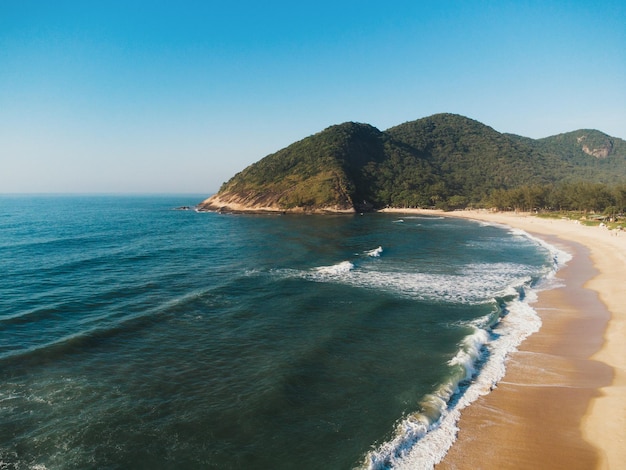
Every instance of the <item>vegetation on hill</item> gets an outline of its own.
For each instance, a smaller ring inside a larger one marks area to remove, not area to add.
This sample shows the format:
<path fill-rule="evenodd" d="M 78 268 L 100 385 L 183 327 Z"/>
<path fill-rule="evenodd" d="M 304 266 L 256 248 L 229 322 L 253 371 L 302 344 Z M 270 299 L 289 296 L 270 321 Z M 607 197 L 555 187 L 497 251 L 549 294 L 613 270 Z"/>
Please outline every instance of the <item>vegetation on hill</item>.
<path fill-rule="evenodd" d="M 454 208 L 486 206 L 503 208 L 582 207 L 593 210 L 624 206 L 621 196 L 626 176 L 626 142 L 594 130 L 582 130 L 537 140 L 499 132 L 477 121 L 455 114 L 440 114 L 399 125 L 382 132 L 369 125 L 350 122 L 330 127 L 264 158 L 240 172 L 222 186 L 216 196 L 205 201 L 201 207 L 214 210 L 236 204 L 246 210 L 266 209 L 279 210 L 366 210 L 387 207 L 425 207 Z"/>
<path fill-rule="evenodd" d="M 623 182 L 626 178 L 626 141 L 609 136 L 597 130 L 582 129 L 580 130 L 536 140 L 510 135 L 511 138 L 522 142 L 543 154 L 551 155 L 568 165 L 572 167 L 573 174 L 563 174 L 561 179 L 566 179 L 570 181 L 578 180 L 597 181 L 608 183 L 616 183 Z"/>
<path fill-rule="evenodd" d="M 381 132 L 369 125 L 352 123 L 346 123 L 328 128 L 324 131 L 304 139 L 268 156 L 243 170 L 222 186 L 218 194 L 222 201 L 234 200 L 251 208 L 270 207 L 279 210 L 329 208 L 348 209 L 354 206 L 354 196 L 364 197 L 366 185 L 359 177 L 358 170 L 369 160 L 384 159 L 384 154 L 381 139 Z"/>

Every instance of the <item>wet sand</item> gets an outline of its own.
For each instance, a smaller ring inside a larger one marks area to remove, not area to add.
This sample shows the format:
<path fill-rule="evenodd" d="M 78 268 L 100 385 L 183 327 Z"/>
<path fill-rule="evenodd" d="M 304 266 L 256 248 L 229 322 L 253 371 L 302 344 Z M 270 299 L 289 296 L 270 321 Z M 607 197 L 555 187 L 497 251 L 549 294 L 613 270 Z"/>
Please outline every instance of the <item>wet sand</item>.
<path fill-rule="evenodd" d="M 604 228 L 583 226 L 572 221 L 543 219 L 527 215 L 470 211 L 443 213 L 432 211 L 411 211 L 427 214 L 461 217 L 500 223 L 524 230 L 572 254 L 573 258 L 557 275 L 564 287 L 541 292 L 533 305 L 543 321 L 540 331 L 530 337 L 508 358 L 506 375 L 493 392 L 481 398 L 462 411 L 457 440 L 437 469 L 625 469 L 626 450 L 626 233 L 612 233 Z"/>

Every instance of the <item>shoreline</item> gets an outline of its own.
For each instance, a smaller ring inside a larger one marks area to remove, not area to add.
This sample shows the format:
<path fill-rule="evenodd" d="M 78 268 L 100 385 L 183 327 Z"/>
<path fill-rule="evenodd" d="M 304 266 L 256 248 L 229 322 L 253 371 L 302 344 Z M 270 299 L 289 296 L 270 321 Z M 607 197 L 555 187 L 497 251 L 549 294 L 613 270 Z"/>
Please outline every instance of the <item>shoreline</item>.
<path fill-rule="evenodd" d="M 579 468 L 620 469 L 626 459 L 626 296 L 623 286 L 626 278 L 626 234 L 612 233 L 605 228 L 584 226 L 567 220 L 538 218 L 528 214 L 498 213 L 483 211 L 465 211 L 447 212 L 432 210 L 388 209 L 383 212 L 465 218 L 510 226 L 522 230 L 572 254 L 574 258 L 556 274 L 565 286 L 540 292 L 537 300 L 532 305 L 542 319 L 542 328 L 530 337 L 508 358 L 505 376 L 494 390 L 462 411 L 457 439 L 436 469 L 493 468 Z"/>

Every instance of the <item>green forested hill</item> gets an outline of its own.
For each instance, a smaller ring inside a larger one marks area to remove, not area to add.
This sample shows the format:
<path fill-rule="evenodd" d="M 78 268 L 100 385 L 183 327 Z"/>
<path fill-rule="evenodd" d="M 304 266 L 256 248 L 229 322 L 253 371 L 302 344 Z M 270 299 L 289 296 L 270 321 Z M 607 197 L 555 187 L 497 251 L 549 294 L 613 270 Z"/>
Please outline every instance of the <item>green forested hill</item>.
<path fill-rule="evenodd" d="M 537 140 L 499 132 L 477 121 L 455 114 L 438 114 L 393 127 L 383 132 L 367 124 L 349 123 L 332 126 L 264 158 L 240 172 L 221 187 L 219 192 L 200 206 L 205 209 L 311 211 L 336 211 L 377 209 L 385 206 L 406 207 L 424 207 L 433 206 L 458 207 L 485 202 L 491 194 L 518 188 L 570 182 L 605 183 L 626 183 L 626 142 L 594 130 L 582 130 Z"/>
<path fill-rule="evenodd" d="M 439 193 L 433 192 L 430 196 L 439 200 L 455 196 L 465 198 L 470 202 L 476 202 L 482 199 L 491 189 L 516 187 L 525 184 L 541 184 L 551 181 L 557 173 L 571 171 L 570 165 L 558 162 L 555 158 L 537 151 L 532 147 L 524 144 L 477 121 L 453 114 L 439 114 L 430 117 L 407 123 L 391 128 L 386 132 L 393 138 L 406 144 L 422 154 L 434 166 L 439 182 Z"/>
<path fill-rule="evenodd" d="M 560 161 L 573 166 L 574 175 L 563 175 L 569 179 L 581 179 L 597 181 L 607 183 L 614 183 L 623 182 L 626 177 L 626 141 L 609 136 L 597 130 L 583 129 L 571 132 L 536 140 L 515 136 L 510 137 L 526 144 L 541 153 L 557 157 Z"/>
<path fill-rule="evenodd" d="M 222 186 L 217 195 L 221 201 L 241 205 L 252 210 L 266 208 L 277 210 L 314 210 L 318 209 L 337 210 L 353 210 L 355 199 L 368 197 L 367 181 L 363 181 L 360 171 L 368 162 L 386 159 L 383 141 L 383 134 L 375 128 L 365 124 L 345 123 L 340 125 L 332 126 L 321 132 L 306 138 L 264 158 L 243 170 Z"/>

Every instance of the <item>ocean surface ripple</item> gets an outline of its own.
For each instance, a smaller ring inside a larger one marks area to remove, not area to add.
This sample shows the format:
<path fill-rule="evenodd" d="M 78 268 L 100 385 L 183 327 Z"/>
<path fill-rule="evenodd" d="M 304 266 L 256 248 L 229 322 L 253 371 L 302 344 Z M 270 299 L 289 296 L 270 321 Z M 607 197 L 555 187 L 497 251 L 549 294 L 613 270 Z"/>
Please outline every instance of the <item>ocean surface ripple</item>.
<path fill-rule="evenodd" d="M 0 420 L 0 469 L 174 468 L 271 469 L 368 468 L 431 468 L 453 441 L 459 409 L 490 390 L 504 373 L 504 357 L 541 324 L 529 304 L 538 288 L 545 287 L 566 256 L 522 233 L 495 226 L 445 218 L 393 217 L 379 213 L 362 216 L 234 216 L 174 209 L 194 205 L 202 196 L 0 196 Z"/>

